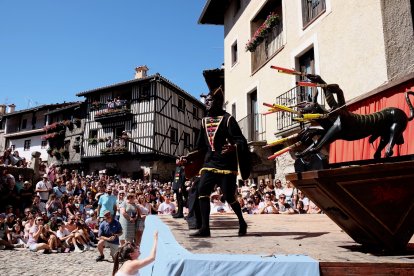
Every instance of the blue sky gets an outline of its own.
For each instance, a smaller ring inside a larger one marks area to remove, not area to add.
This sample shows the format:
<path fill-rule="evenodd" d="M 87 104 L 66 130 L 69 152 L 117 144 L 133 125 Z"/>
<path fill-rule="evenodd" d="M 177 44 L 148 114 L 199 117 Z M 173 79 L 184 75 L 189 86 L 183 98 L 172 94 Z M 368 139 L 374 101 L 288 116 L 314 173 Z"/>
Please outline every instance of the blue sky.
<path fill-rule="evenodd" d="M 148 65 L 150 74 L 159 73 L 196 97 L 208 90 L 202 74 L 203 70 L 219 68 L 223 62 L 223 26 L 201 25 L 197 23 L 206 0 L 69 0 L 64 1 L 48 0 L 0 0 L 0 103 L 16 104 L 16 110 L 26 109 L 38 105 L 83 100 L 83 97 L 76 97 L 77 93 L 103 86 L 133 79 L 135 66 Z"/>

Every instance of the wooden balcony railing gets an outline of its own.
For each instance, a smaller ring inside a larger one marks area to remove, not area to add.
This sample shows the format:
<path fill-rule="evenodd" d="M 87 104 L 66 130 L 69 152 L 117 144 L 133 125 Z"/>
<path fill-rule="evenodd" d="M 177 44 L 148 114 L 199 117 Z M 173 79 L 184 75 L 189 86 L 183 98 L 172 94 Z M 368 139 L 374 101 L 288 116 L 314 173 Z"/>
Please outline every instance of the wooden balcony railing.
<path fill-rule="evenodd" d="M 261 44 L 257 46 L 254 52 L 252 52 L 252 72 L 256 71 L 278 52 L 283 46 L 283 29 L 282 22 L 273 28 L 272 31 L 267 34 L 267 36 Z"/>

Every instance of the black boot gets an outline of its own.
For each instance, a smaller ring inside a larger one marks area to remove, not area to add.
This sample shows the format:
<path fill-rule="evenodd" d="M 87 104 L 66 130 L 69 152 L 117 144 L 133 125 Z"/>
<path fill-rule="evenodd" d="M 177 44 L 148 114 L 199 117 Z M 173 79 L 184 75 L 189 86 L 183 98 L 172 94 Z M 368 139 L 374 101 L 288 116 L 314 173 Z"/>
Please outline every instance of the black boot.
<path fill-rule="evenodd" d="M 244 219 L 242 213 L 241 208 L 239 202 L 236 201 L 230 204 L 230 205 L 233 210 L 237 216 L 239 221 L 239 230 L 238 234 L 239 236 L 243 236 L 246 235 L 247 231 L 247 224 Z"/>
<path fill-rule="evenodd" d="M 210 237 L 209 219 L 210 213 L 210 202 L 208 197 L 204 197 L 199 199 L 199 203 L 201 216 L 201 220 L 202 224 L 200 229 L 199 230 L 195 232 L 190 234 L 191 237 Z"/>

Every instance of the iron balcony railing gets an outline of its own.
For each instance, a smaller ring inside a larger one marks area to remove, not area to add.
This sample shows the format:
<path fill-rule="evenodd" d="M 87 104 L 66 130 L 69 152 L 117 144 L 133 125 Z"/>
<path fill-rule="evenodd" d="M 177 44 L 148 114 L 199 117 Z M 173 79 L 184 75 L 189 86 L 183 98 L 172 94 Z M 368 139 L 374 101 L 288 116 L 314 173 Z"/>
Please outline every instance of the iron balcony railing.
<path fill-rule="evenodd" d="M 252 54 L 252 73 L 258 69 L 263 65 L 279 51 L 283 46 L 283 29 L 282 22 L 273 28 L 267 35 L 263 42 L 257 46 L 255 50 Z"/>
<path fill-rule="evenodd" d="M 275 103 L 277 104 L 295 108 L 295 107 L 303 105 L 307 102 L 310 102 L 314 93 L 316 93 L 315 89 L 318 88 L 304 87 L 297 86 L 284 93 L 277 97 Z M 300 124 L 293 120 L 297 115 L 293 114 L 293 113 L 281 111 L 282 112 L 276 112 L 277 128 L 280 131 L 286 130 L 294 127 Z M 323 93 L 318 93 L 318 102 L 321 106 L 325 106 L 325 98 Z"/>
<path fill-rule="evenodd" d="M 243 134 L 249 143 L 250 142 L 263 141 L 265 140 L 266 128 L 266 118 L 264 115 L 256 113 L 257 114 L 250 114 L 238 121 L 238 123 L 240 127 Z"/>

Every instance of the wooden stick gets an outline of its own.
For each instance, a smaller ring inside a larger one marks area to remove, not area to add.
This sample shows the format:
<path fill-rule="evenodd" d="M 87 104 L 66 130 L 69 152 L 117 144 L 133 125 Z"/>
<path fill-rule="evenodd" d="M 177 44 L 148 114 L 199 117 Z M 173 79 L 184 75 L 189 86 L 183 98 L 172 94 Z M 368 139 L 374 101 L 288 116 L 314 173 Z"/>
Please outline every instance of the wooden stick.
<path fill-rule="evenodd" d="M 273 104 L 263 103 L 263 105 L 271 108 L 272 109 L 268 111 L 284 111 L 296 114 L 299 114 L 299 112 L 288 107 L 283 105 Z"/>
<path fill-rule="evenodd" d="M 278 70 L 279 73 L 291 74 L 292 75 L 306 76 L 306 74 L 301 72 L 286 68 L 275 66 L 271 65 L 271 68 L 274 69 Z"/>
<path fill-rule="evenodd" d="M 327 86 L 327 84 L 312 83 L 310 82 L 297 82 L 295 83 L 299 86 L 310 87 L 319 87 L 326 88 Z"/>
<path fill-rule="evenodd" d="M 299 134 L 300 133 L 295 133 L 295 134 L 279 139 L 275 141 L 271 142 L 261 148 L 267 148 L 272 147 L 276 145 L 280 144 L 292 139 L 296 138 Z"/>
<path fill-rule="evenodd" d="M 301 145 L 301 142 L 300 141 L 296 143 L 281 150 L 268 157 L 268 160 L 273 160 L 277 157 L 283 154 L 300 145 Z"/>

